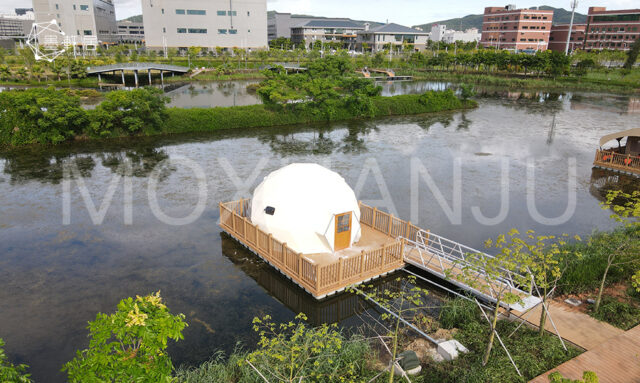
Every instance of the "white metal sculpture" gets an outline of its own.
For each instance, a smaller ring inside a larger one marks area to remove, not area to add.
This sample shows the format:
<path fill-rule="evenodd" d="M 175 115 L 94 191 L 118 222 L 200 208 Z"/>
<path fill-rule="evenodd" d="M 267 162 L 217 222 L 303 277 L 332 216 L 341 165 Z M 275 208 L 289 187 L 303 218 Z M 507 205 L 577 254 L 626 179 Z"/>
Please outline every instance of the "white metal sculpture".
<path fill-rule="evenodd" d="M 68 41 L 65 43 L 65 33 L 63 32 L 55 19 L 48 22 L 38 23 L 34 23 L 30 33 L 26 42 L 27 46 L 32 50 L 37 61 L 44 60 L 52 62 L 58 57 L 63 54 L 68 46 Z"/>

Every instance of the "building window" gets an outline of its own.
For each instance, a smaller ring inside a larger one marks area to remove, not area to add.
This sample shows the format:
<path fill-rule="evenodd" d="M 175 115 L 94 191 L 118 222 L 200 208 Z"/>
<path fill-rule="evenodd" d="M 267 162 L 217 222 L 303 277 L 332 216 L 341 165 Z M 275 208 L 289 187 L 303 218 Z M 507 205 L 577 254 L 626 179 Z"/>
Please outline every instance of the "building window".
<path fill-rule="evenodd" d="M 87 5 L 80 5 L 80 10 L 83 11 L 87 11 L 89 10 L 89 6 Z"/>
<path fill-rule="evenodd" d="M 189 28 L 188 31 L 188 33 L 193 34 L 205 34 L 207 33 L 207 29 L 197 28 Z"/>
<path fill-rule="evenodd" d="M 185 28 L 178 28 L 177 31 L 177 33 L 181 34 L 186 33 L 187 33 L 187 29 Z"/>
<path fill-rule="evenodd" d="M 162 7 L 161 12 L 164 16 L 165 12 L 164 7 L 163 9 Z"/>
<path fill-rule="evenodd" d="M 218 16 L 226 16 L 226 11 L 222 10 L 218 10 L 217 13 Z"/>
<path fill-rule="evenodd" d="M 190 15 L 206 15 L 206 10 L 187 10 L 187 14 Z"/>
<path fill-rule="evenodd" d="M 250 16 L 250 11 L 247 11 L 247 16 Z"/>
<path fill-rule="evenodd" d="M 176 9 L 176 14 L 181 15 L 185 15 L 186 13 L 184 9 Z"/>
<path fill-rule="evenodd" d="M 76 10 L 76 6 L 77 5 L 73 4 L 73 10 Z"/>
<path fill-rule="evenodd" d="M 227 34 L 227 29 L 218 29 L 218 34 Z"/>
<path fill-rule="evenodd" d="M 58 10 L 59 10 L 59 4 L 55 4 L 55 9 Z"/>
<path fill-rule="evenodd" d="M 90 36 L 92 35 L 92 31 L 90 30 L 84 30 L 83 32 L 85 36 Z"/>
<path fill-rule="evenodd" d="M 166 33 L 166 27 L 163 27 L 163 33 Z"/>
<path fill-rule="evenodd" d="M 237 30 L 235 29 L 229 29 L 229 34 L 237 34 Z"/>

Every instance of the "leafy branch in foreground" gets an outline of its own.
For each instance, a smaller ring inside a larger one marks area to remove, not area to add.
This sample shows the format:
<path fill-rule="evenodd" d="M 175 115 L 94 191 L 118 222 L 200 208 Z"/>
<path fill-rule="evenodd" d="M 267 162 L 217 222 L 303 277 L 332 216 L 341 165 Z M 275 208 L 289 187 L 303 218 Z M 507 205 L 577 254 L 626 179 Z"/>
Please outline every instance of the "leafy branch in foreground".
<path fill-rule="evenodd" d="M 613 212 L 610 217 L 615 221 L 629 228 L 640 228 L 640 191 L 635 191 L 628 193 L 618 190 L 613 190 L 607 194 L 606 200 L 601 204 L 604 209 L 611 209 Z M 625 240 L 613 247 L 607 248 L 607 261 L 605 269 L 603 273 L 594 307 L 594 312 L 598 312 L 602 300 L 602 296 L 605 286 L 609 270 L 614 266 L 618 266 L 626 264 L 640 265 L 640 241 L 629 236 Z"/>
<path fill-rule="evenodd" d="M 240 366 L 245 370 L 249 367 L 255 372 L 253 380 L 260 381 L 256 373 L 264 380 L 271 382 L 302 382 L 306 381 L 321 382 L 355 382 L 366 381 L 365 376 L 372 374 L 367 368 L 368 355 L 370 351 L 367 343 L 357 339 L 347 340 L 337 328 L 337 324 L 329 325 L 325 324 L 316 328 L 309 327 L 302 322 L 308 319 L 301 312 L 294 321 L 278 324 L 272 322 L 272 318 L 268 315 L 262 318 L 254 318 L 253 327 L 260 337 L 258 348 L 247 356 L 246 360 L 239 362 Z"/>
<path fill-rule="evenodd" d="M 172 315 L 163 303 L 159 292 L 143 297 L 127 298 L 119 302 L 117 311 L 110 315 L 99 313 L 95 321 L 89 322 L 90 340 L 89 349 L 78 351 L 76 358 L 64 365 L 63 371 L 67 371 L 70 382 L 172 382 L 173 363 L 166 351 L 168 339 L 178 340 L 183 338 L 182 332 L 186 325 L 183 314 Z"/>
<path fill-rule="evenodd" d="M 28 366 L 24 364 L 15 365 L 9 362 L 3 348 L 5 343 L 0 337 L 0 382 L 25 383 L 31 383 L 30 374 L 26 373 Z"/>
<path fill-rule="evenodd" d="M 351 290 L 367 298 L 375 301 L 387 311 L 380 315 L 380 318 L 391 325 L 387 328 L 387 337 L 391 343 L 390 348 L 385 343 L 384 345 L 390 354 L 392 362 L 390 367 L 389 382 L 393 382 L 398 354 L 399 339 L 401 334 L 401 325 L 404 321 L 410 323 L 414 318 L 418 318 L 421 311 L 425 309 L 425 298 L 429 294 L 428 290 L 419 287 L 416 282 L 416 277 L 411 275 L 404 278 L 397 278 L 395 286 L 391 288 L 386 288 L 382 290 L 375 290 L 370 287 L 368 291 L 363 291 L 357 288 L 352 288 Z"/>

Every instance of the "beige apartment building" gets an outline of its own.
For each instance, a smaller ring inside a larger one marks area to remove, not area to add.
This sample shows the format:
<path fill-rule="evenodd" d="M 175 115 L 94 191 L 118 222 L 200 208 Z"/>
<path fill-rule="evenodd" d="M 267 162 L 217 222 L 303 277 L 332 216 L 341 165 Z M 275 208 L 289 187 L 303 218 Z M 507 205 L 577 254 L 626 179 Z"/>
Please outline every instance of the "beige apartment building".
<path fill-rule="evenodd" d="M 267 13 L 266 0 L 142 0 L 143 17 L 146 46 L 151 49 L 160 50 L 167 48 L 173 48 L 186 49 L 190 47 L 200 47 L 213 50 L 217 47 L 225 48 L 258 49 L 263 49 L 267 47 Z"/>
<path fill-rule="evenodd" d="M 76 44 L 83 44 L 84 41 L 96 41 L 103 44 L 117 43 L 118 39 L 117 36 L 118 32 L 113 1 L 111 0 L 33 0 L 33 5 L 36 23 L 46 23 L 55 19 L 61 30 L 65 33 L 68 38 L 72 38 Z"/>
<path fill-rule="evenodd" d="M 525 9 L 516 9 L 515 5 L 508 5 L 504 7 L 489 7 L 485 8 L 482 31 L 482 35 L 480 43 L 485 47 L 491 47 L 519 52 L 523 51 L 527 52 L 542 51 L 547 50 L 552 25 L 553 15 L 553 10 Z"/>

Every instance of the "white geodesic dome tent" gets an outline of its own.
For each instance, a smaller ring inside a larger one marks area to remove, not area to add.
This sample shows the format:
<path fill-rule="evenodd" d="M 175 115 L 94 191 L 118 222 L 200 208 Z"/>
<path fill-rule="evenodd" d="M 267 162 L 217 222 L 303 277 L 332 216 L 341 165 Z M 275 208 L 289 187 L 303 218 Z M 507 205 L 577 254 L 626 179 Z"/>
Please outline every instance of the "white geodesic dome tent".
<path fill-rule="evenodd" d="M 255 190 L 251 204 L 251 221 L 293 250 L 304 254 L 333 253 L 336 248 L 336 237 L 344 234 L 337 234 L 336 218 L 351 212 L 350 229 L 350 237 L 348 237 L 348 247 L 360 240 L 361 232 L 359 221 L 360 213 L 357 199 L 354 192 L 340 175 L 317 164 L 305 163 L 296 163 L 284 167 L 269 174 Z"/>

